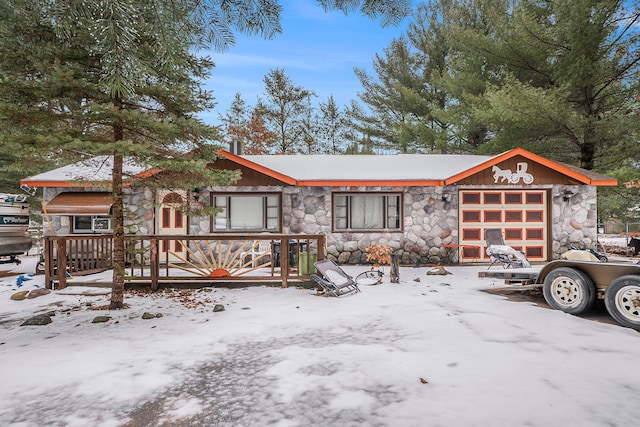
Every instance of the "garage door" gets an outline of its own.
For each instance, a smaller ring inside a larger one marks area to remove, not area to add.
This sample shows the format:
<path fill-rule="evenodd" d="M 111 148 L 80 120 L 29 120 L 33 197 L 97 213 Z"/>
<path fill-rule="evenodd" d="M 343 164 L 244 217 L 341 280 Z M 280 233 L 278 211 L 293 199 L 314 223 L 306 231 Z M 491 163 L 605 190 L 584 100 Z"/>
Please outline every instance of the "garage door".
<path fill-rule="evenodd" d="M 464 190 L 459 193 L 459 204 L 460 256 L 461 261 L 471 261 L 475 259 L 488 260 L 485 250 L 486 246 L 484 235 L 484 230 L 498 228 L 502 230 L 505 243 L 517 250 L 524 252 L 529 260 L 538 261 L 547 261 L 547 249 L 546 240 L 548 223 L 547 216 L 547 193 L 543 190 L 499 190 L 483 191 Z"/>

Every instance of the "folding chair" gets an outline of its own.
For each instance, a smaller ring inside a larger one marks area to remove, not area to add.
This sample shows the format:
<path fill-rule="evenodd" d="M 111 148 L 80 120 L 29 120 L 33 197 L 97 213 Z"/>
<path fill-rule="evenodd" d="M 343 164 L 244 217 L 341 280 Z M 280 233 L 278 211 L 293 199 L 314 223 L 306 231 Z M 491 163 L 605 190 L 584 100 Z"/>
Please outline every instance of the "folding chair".
<path fill-rule="evenodd" d="M 355 279 L 342 270 L 338 264 L 331 260 L 327 259 L 313 263 L 316 269 L 322 276 L 311 274 L 311 278 L 320 286 L 327 295 L 337 297 L 348 294 L 360 292 L 358 285 L 370 285 L 378 283 L 381 279 L 379 273 L 374 271 L 369 271 L 359 274 Z"/>
<path fill-rule="evenodd" d="M 502 264 L 504 268 L 527 268 L 531 267 L 529 262 L 524 253 L 516 250 L 510 246 L 506 245 L 503 238 L 501 229 L 487 229 L 485 232 L 485 238 L 487 245 L 486 253 L 490 258 L 491 263 L 488 269 L 489 269 L 495 264 Z"/>

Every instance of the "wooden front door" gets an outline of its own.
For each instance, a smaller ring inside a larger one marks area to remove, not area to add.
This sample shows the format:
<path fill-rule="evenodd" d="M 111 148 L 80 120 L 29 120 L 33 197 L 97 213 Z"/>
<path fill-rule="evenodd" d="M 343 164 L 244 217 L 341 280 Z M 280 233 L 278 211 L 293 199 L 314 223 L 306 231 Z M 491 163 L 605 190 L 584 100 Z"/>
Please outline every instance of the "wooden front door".
<path fill-rule="evenodd" d="M 181 209 L 186 197 L 185 192 L 177 191 L 163 191 L 158 194 L 159 202 L 159 209 L 157 229 L 159 235 L 174 235 L 178 236 L 187 234 L 187 223 L 186 218 Z M 168 261 L 180 263 L 186 258 L 186 251 L 182 243 L 178 240 L 172 241 L 162 241 L 159 247 L 160 253 L 159 259 L 162 262 L 167 259 L 167 251 L 168 253 Z"/>

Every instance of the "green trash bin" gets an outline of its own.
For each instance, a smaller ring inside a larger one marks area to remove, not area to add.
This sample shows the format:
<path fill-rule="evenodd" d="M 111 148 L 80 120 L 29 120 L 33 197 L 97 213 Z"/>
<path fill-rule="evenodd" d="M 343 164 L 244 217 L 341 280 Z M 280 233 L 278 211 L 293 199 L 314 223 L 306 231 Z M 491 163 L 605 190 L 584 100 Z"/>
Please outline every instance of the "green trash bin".
<path fill-rule="evenodd" d="M 308 253 L 305 251 L 300 253 L 299 258 L 299 271 L 301 275 L 315 274 L 316 270 L 314 264 L 317 260 L 317 252 L 310 252 Z M 310 261 L 307 264 L 307 259 Z"/>

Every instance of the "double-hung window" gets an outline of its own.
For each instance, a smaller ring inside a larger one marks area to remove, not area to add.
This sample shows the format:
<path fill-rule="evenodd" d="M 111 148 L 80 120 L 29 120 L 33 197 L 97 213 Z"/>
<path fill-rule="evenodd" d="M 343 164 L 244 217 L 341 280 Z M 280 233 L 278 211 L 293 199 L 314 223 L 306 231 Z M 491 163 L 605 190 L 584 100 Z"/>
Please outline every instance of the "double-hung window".
<path fill-rule="evenodd" d="M 213 217 L 212 231 L 254 231 L 258 232 L 267 231 L 280 231 L 280 221 L 281 199 L 279 194 L 226 194 L 222 195 L 213 195 L 213 206 L 220 210 Z"/>
<path fill-rule="evenodd" d="M 368 231 L 379 230 L 401 230 L 401 195 L 394 193 L 336 193 L 333 198 L 333 218 L 334 230 L 338 231 L 343 230 L 364 230 Z"/>

